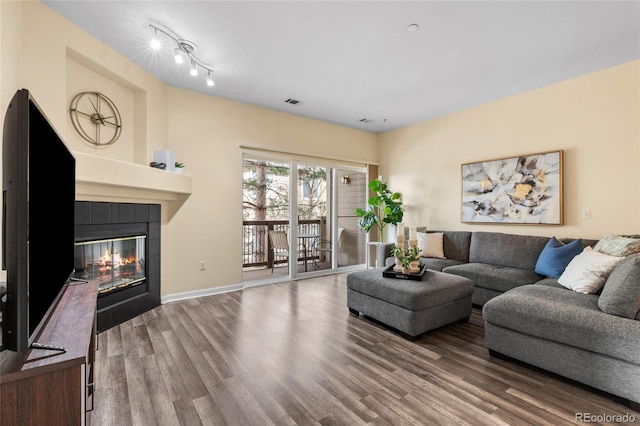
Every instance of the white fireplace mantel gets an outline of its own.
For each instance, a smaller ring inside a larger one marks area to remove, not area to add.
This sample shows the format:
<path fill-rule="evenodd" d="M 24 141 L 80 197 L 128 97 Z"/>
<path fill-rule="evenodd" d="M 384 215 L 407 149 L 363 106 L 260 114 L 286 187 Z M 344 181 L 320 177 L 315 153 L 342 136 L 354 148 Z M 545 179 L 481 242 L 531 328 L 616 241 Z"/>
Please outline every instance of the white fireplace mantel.
<path fill-rule="evenodd" d="M 133 200 L 137 202 L 175 202 L 182 204 L 192 192 L 192 177 L 178 174 L 159 169 L 74 151 L 73 154 L 76 160 L 76 200 L 95 201 L 128 202 Z"/>

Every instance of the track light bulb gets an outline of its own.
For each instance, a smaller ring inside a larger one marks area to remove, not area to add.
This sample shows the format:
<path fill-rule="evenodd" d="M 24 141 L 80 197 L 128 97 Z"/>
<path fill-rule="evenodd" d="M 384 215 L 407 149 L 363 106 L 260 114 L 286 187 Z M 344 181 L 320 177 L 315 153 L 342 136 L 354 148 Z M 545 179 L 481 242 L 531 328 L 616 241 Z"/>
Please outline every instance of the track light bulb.
<path fill-rule="evenodd" d="M 151 40 L 150 44 L 152 49 L 157 50 L 159 50 L 161 46 L 161 43 L 157 35 L 157 30 L 154 30 L 154 36 Z"/>
<path fill-rule="evenodd" d="M 176 64 L 181 64 L 184 62 L 183 57 L 179 48 L 175 48 L 174 51 L 174 56 Z"/>
<path fill-rule="evenodd" d="M 211 71 L 209 70 L 207 73 L 206 78 L 205 76 L 206 80 L 207 86 L 211 87 L 214 86 L 214 82 L 211 75 Z"/>
<path fill-rule="evenodd" d="M 191 59 L 191 61 L 190 74 L 193 76 L 197 76 L 198 74 L 196 63 L 194 59 Z"/>

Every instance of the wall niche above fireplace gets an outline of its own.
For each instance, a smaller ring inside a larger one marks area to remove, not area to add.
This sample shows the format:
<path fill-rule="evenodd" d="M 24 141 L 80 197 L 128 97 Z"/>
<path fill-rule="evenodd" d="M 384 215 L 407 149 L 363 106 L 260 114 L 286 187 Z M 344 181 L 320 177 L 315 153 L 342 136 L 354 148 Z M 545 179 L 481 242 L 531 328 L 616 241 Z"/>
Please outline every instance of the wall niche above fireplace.
<path fill-rule="evenodd" d="M 97 332 L 106 330 L 154 308 L 160 305 L 160 279 L 161 205 L 154 204 L 120 203 L 77 201 L 75 206 L 76 258 L 76 278 L 97 282 L 102 290 L 98 295 Z M 133 275 L 133 279 L 126 279 Z"/>

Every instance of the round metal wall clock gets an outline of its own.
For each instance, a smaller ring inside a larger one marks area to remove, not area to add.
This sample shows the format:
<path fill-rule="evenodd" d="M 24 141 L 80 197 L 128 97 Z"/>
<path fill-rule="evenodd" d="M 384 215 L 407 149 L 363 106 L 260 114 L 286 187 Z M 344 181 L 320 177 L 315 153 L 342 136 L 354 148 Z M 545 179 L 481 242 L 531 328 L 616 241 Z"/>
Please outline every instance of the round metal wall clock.
<path fill-rule="evenodd" d="M 97 146 L 103 146 L 113 144 L 120 136 L 122 129 L 122 125 L 120 113 L 114 103 L 106 96 L 99 92 L 88 91 L 79 93 L 71 100 L 70 111 L 71 120 L 76 131 L 87 141 Z"/>

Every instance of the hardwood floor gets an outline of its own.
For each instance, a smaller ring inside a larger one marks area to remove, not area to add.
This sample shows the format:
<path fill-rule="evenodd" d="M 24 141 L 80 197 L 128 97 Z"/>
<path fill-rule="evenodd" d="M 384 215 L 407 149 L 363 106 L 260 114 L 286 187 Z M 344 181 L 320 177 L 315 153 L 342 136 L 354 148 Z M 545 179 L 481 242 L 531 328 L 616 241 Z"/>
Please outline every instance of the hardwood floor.
<path fill-rule="evenodd" d="M 244 268 L 243 271 L 243 282 L 247 282 L 259 280 L 263 280 L 273 278 L 286 277 L 288 274 L 288 264 L 280 264 L 275 267 L 273 271 L 269 268 L 264 267 Z M 331 269 L 331 264 L 324 262 L 317 262 L 317 267 L 310 260 L 307 265 L 307 271 L 311 272 L 319 270 L 324 270 Z M 303 261 L 296 264 L 298 274 L 306 272 Z"/>
<path fill-rule="evenodd" d="M 575 413 L 590 413 L 594 415 L 634 415 L 640 425 L 640 414 L 616 402 L 613 397 L 534 368 L 490 357 L 483 341 L 483 322 L 480 310 L 475 309 L 469 322 L 445 327 L 431 332 L 412 343 L 369 319 L 350 314 L 346 306 L 346 274 L 342 274 L 252 288 L 242 291 L 166 304 L 99 335 L 99 349 L 96 354 L 96 394 L 92 425 L 361 425 L 576 425 Z"/>

